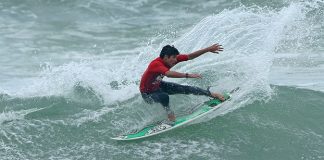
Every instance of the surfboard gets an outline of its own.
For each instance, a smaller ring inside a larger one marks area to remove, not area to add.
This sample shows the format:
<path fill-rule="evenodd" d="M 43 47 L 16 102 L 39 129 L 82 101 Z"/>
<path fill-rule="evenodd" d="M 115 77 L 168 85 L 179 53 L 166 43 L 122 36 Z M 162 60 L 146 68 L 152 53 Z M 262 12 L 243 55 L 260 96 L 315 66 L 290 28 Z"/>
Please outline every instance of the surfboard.
<path fill-rule="evenodd" d="M 176 118 L 175 123 L 171 124 L 166 121 L 161 121 L 147 126 L 142 129 L 133 131 L 131 133 L 120 135 L 116 137 L 110 138 L 114 140 L 124 141 L 140 139 L 152 136 L 166 132 L 180 127 L 208 114 L 209 113 L 219 108 L 231 99 L 231 94 L 239 89 L 240 88 L 235 88 L 235 89 L 228 93 L 223 94 L 225 99 L 224 103 L 217 99 L 212 99 L 203 103 L 203 104 L 198 105 L 197 109 L 191 113 L 187 115 L 181 116 Z"/>

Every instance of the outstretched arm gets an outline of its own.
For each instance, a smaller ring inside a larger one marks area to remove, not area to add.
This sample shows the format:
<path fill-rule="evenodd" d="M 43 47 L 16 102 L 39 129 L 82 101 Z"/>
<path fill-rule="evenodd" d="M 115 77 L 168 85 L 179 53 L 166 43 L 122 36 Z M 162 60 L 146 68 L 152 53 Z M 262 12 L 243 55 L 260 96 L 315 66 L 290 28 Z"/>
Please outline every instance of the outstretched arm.
<path fill-rule="evenodd" d="M 196 51 L 192 53 L 188 54 L 189 60 L 193 59 L 200 56 L 205 53 L 210 52 L 218 54 L 220 52 L 218 51 L 223 51 L 222 45 L 216 44 L 214 44 L 206 48 Z"/>
<path fill-rule="evenodd" d="M 167 71 L 165 74 L 165 76 L 172 78 L 202 78 L 200 74 L 196 74 L 182 73 L 174 71 Z"/>

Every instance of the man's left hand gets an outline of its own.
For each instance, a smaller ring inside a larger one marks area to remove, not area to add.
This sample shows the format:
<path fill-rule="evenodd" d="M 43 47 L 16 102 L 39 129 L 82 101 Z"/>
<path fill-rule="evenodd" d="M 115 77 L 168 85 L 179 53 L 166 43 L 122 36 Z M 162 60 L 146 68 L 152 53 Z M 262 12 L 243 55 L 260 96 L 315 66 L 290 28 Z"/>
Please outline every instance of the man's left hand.
<path fill-rule="evenodd" d="M 214 53 L 219 54 L 220 51 L 223 51 L 223 49 L 222 45 L 216 44 L 213 45 L 209 47 L 208 46 L 208 51 Z"/>
<path fill-rule="evenodd" d="M 200 78 L 201 80 L 202 76 L 199 74 L 188 74 L 188 78 Z"/>

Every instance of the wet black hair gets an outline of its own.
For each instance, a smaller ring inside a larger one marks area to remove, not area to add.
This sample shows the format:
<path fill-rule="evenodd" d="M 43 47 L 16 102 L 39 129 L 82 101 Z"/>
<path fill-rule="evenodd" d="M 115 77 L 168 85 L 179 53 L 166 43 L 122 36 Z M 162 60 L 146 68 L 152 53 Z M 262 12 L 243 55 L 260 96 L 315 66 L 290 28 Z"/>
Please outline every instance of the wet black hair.
<path fill-rule="evenodd" d="M 160 53 L 160 58 L 164 58 L 166 56 L 170 57 L 170 56 L 174 55 L 178 55 L 179 53 L 179 51 L 172 45 L 173 46 L 167 45 L 163 47 Z"/>

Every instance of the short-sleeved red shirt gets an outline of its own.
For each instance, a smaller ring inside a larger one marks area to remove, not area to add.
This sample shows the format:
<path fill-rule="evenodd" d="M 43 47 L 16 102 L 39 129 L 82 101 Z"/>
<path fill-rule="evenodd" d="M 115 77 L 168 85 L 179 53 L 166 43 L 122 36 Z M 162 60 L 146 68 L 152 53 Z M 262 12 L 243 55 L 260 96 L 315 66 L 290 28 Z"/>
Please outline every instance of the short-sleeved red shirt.
<path fill-rule="evenodd" d="M 170 70 L 170 67 L 164 64 L 163 60 L 159 57 L 158 57 L 150 63 L 148 67 L 142 76 L 140 84 L 140 92 L 143 93 L 150 93 L 155 91 L 159 89 L 160 87 L 160 83 L 164 76 L 166 72 Z M 177 63 L 184 61 L 186 61 L 189 59 L 188 55 L 179 54 L 178 56 L 177 54 Z"/>

